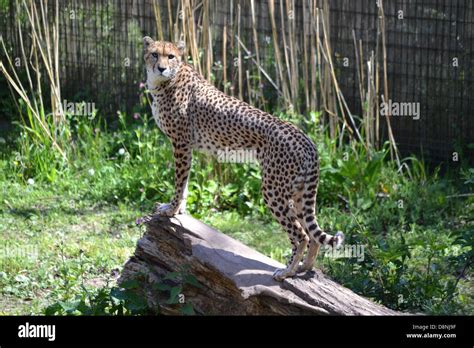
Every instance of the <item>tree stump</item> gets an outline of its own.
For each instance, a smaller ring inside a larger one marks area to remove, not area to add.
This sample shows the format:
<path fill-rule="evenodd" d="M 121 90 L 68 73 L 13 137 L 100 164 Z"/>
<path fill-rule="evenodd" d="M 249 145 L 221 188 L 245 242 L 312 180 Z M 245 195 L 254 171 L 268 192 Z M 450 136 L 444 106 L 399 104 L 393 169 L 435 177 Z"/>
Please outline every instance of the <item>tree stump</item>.
<path fill-rule="evenodd" d="M 360 296 L 333 281 L 318 270 L 304 274 L 278 282 L 272 278 L 273 271 L 284 266 L 228 236 L 187 215 L 178 215 L 172 218 L 162 217 L 153 217 L 147 224 L 147 230 L 138 242 L 134 255 L 126 262 L 118 284 L 132 279 L 138 282 L 137 290 L 146 300 L 149 307 L 162 314 L 180 314 L 180 304 L 167 304 L 167 295 L 162 291 L 157 290 L 164 281 L 167 274 L 179 271 L 184 265 L 199 283 L 199 287 L 185 283 L 181 291 L 184 301 L 191 304 L 196 314 L 211 315 L 392 315 L 401 314 Z"/>

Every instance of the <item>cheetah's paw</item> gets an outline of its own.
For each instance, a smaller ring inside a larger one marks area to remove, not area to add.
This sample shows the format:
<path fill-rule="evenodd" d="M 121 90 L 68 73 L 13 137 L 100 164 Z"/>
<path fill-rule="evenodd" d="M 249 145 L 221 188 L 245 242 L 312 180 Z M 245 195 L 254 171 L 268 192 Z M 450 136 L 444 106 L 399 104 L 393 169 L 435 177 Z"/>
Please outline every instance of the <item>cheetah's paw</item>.
<path fill-rule="evenodd" d="M 303 262 L 303 263 L 299 265 L 297 269 L 297 273 L 304 273 L 313 270 L 314 266 L 313 264 L 308 264 L 305 262 Z"/>
<path fill-rule="evenodd" d="M 276 269 L 273 274 L 273 278 L 278 281 L 282 281 L 286 278 L 294 276 L 296 272 L 295 271 L 288 268 L 283 268 L 285 269 Z"/>

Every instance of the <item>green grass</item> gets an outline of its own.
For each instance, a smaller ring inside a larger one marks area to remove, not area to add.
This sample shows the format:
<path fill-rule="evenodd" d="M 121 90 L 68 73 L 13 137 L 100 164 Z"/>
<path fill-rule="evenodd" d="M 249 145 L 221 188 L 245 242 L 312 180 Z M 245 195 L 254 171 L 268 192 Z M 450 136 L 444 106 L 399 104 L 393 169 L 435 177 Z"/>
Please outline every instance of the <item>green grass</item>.
<path fill-rule="evenodd" d="M 3 183 L 2 197 L 9 197 L 0 202 L 0 248 L 4 257 L 0 258 L 0 314 L 40 314 L 50 303 L 72 299 L 85 290 L 100 287 L 114 281 L 125 261 L 133 252 L 135 244 L 142 231 L 134 225 L 134 219 L 141 213 L 123 205 L 113 206 L 100 206 L 95 203 L 67 193 L 63 194 L 52 192 L 45 187 L 33 187 L 16 184 Z"/>

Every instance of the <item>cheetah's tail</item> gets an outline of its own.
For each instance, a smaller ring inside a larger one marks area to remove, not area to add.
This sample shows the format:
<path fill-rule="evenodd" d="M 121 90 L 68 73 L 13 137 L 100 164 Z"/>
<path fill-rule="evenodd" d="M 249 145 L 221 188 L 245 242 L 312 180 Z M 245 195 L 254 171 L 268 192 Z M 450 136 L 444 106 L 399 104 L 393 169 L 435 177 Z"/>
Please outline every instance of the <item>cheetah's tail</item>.
<path fill-rule="evenodd" d="M 314 225 L 310 225 L 309 227 L 308 225 L 308 230 L 310 237 L 311 237 L 319 243 L 323 245 L 329 245 L 333 247 L 334 248 L 339 248 L 342 244 L 344 241 L 344 236 L 343 232 L 339 231 L 333 236 L 323 231 L 318 227 Z"/>
<path fill-rule="evenodd" d="M 344 241 L 345 236 L 344 235 L 342 231 L 337 231 L 335 235 L 330 239 L 333 239 L 333 244 L 331 245 L 335 248 L 339 248 L 342 244 Z"/>

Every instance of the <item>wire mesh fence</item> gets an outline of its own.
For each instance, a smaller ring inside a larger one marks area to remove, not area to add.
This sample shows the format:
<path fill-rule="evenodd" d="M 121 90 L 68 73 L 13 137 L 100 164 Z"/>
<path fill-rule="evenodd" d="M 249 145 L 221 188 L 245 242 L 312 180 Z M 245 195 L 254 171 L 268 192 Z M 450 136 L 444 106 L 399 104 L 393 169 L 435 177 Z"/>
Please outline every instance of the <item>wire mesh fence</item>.
<path fill-rule="evenodd" d="M 379 64 L 386 64 L 388 99 L 384 107 L 390 108 L 390 120 L 398 146 L 404 154 L 423 152 L 425 158 L 436 162 L 450 159 L 462 146 L 474 142 L 473 90 L 474 76 L 474 3 L 469 0 L 402 0 L 384 1 L 386 58 L 381 57 L 379 0 L 307 0 L 303 1 L 285 0 L 254 1 L 250 0 L 178 0 L 135 1 L 113 0 L 85 1 L 67 0 L 59 2 L 59 54 L 63 95 L 68 100 L 94 102 L 105 114 L 124 109 L 130 110 L 138 103 L 140 82 L 144 79 L 141 38 L 145 35 L 172 40 L 184 39 L 189 42 L 188 32 L 194 30 L 199 50 L 189 53 L 193 62 L 218 88 L 263 108 L 269 105 L 279 105 L 306 114 L 312 110 L 320 110 L 327 101 L 320 93 L 322 74 L 315 66 L 319 53 L 313 44 L 317 32 L 316 13 L 325 6 L 329 7 L 328 24 L 333 66 L 341 90 L 353 115 L 362 115 L 367 108 L 366 95 L 362 96 L 361 85 L 366 83 L 365 94 L 370 90 L 370 80 L 363 76 L 373 51 Z M 15 21 L 21 21 L 25 14 L 16 12 L 18 0 L 8 0 L 1 8 L 0 31 L 14 54 L 19 54 L 19 35 L 14 28 Z M 382 139 L 387 137 L 386 122 L 381 118 Z M 48 12 L 54 13 L 54 2 L 48 2 Z M 383 80 L 376 77 L 373 84 L 383 84 Z M 469 149 L 465 156 L 474 155 Z"/>
<path fill-rule="evenodd" d="M 423 151 L 427 159 L 438 161 L 450 159 L 463 143 L 472 143 L 474 139 L 474 106 L 473 102 L 474 62 L 473 44 L 474 40 L 474 4 L 470 1 L 415 0 L 409 1 L 385 1 L 387 56 L 389 88 L 391 99 L 397 102 L 414 102 L 419 104 L 419 118 L 413 115 L 409 117 L 395 116 L 391 118 L 396 140 L 403 153 Z M 372 1 L 339 1 L 331 1 L 333 20 L 333 39 L 335 53 L 352 60 L 354 56 L 354 46 L 350 31 L 355 30 L 356 37 L 362 39 L 369 50 L 375 48 L 374 36 L 376 14 Z M 357 73 L 353 63 L 346 67 L 342 66 L 339 75 L 344 92 L 355 110 L 360 110 L 361 104 L 357 97 Z M 471 150 L 471 159 L 474 154 Z"/>

